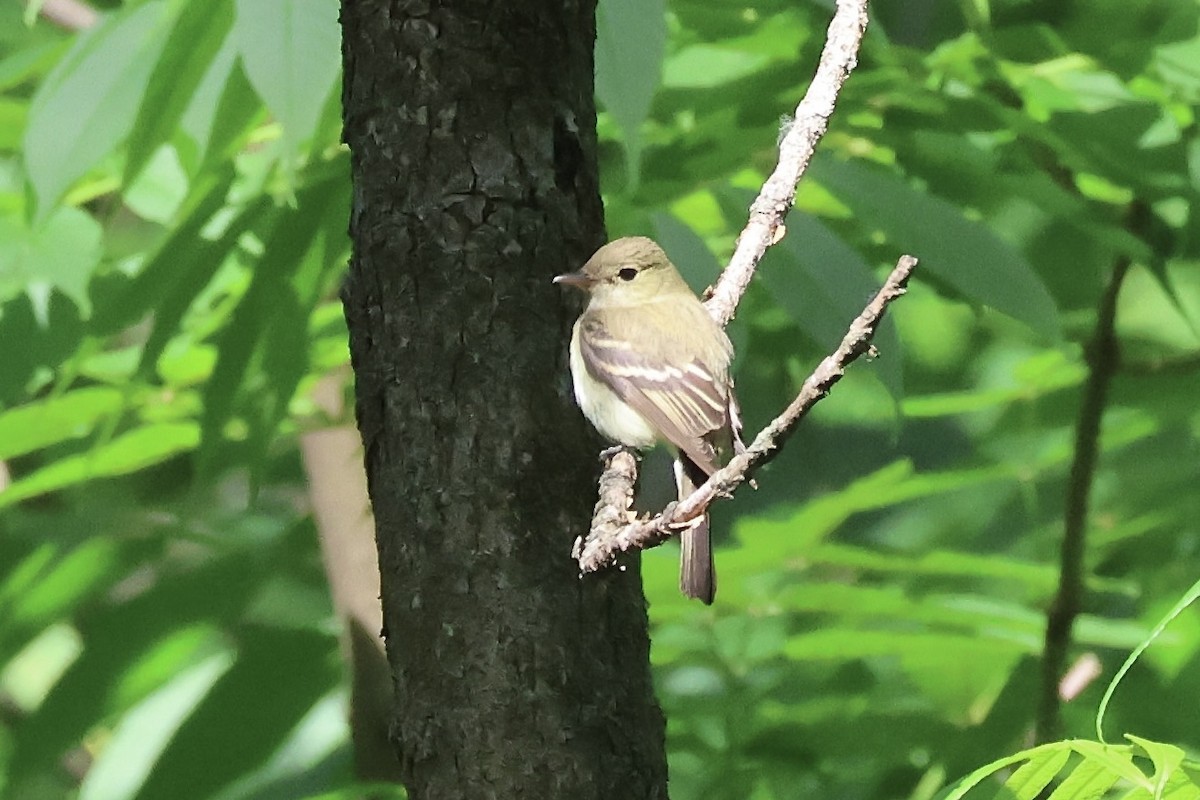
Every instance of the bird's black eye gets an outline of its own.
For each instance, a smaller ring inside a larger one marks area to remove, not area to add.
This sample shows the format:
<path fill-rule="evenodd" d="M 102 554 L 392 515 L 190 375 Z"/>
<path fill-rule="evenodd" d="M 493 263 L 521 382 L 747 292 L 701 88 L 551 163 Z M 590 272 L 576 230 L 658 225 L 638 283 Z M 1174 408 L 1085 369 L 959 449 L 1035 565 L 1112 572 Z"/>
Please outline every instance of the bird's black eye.
<path fill-rule="evenodd" d="M 631 267 L 625 267 L 618 271 L 618 277 L 624 281 L 631 281 L 637 276 L 637 270 Z"/>

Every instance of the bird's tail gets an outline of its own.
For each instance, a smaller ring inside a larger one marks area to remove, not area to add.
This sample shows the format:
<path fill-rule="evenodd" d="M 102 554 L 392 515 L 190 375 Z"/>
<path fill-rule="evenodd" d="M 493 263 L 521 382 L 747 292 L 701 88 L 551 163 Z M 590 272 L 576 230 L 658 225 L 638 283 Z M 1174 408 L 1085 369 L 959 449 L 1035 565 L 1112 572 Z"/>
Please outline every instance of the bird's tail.
<path fill-rule="evenodd" d="M 681 532 L 681 556 L 680 591 L 687 596 L 711 605 L 715 596 L 716 586 L 715 569 L 710 540 L 709 515 L 705 515 L 694 521 L 693 526 Z M 689 459 L 681 454 L 675 462 L 674 468 L 679 499 L 687 498 L 704 479 L 704 473 Z"/>

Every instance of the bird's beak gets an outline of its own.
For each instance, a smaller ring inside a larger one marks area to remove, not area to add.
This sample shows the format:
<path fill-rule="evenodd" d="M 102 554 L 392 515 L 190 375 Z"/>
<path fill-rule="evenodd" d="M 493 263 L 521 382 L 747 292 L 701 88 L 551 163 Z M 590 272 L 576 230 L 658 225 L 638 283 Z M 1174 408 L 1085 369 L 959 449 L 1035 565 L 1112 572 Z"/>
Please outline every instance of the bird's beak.
<path fill-rule="evenodd" d="M 574 272 L 556 276 L 553 280 L 553 283 L 587 289 L 591 288 L 595 283 L 594 279 L 581 272 Z"/>

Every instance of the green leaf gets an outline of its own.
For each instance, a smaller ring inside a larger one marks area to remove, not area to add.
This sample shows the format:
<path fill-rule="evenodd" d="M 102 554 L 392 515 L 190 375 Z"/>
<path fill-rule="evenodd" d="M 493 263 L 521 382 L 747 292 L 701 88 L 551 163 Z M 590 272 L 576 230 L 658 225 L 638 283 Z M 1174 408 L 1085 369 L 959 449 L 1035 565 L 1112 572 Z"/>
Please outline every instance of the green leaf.
<path fill-rule="evenodd" d="M 951 416 L 971 413 L 1031 400 L 1043 395 L 1080 385 L 1086 379 L 1087 371 L 1083 363 L 1069 362 L 1057 351 L 1052 351 L 1046 355 L 1054 358 L 1061 366 L 1043 380 L 1024 382 L 1014 386 L 906 397 L 901 405 L 905 416 L 910 418 Z"/>
<path fill-rule="evenodd" d="M 61 489 L 97 478 L 125 475 L 161 462 L 177 454 L 195 449 L 199 443 L 200 435 L 199 426 L 193 423 L 163 423 L 137 428 L 87 452 L 63 458 L 11 483 L 6 489 L 0 492 L 0 509 L 9 506 L 21 500 Z"/>
<path fill-rule="evenodd" d="M 163 146 L 156 150 L 145 165 L 123 192 L 123 198 L 127 207 L 144 220 L 166 225 L 173 222 L 188 194 L 188 178 L 180 162 L 175 147 Z"/>
<path fill-rule="evenodd" d="M 1180 768 L 1186 756 L 1185 750 L 1174 745 L 1152 741 L 1130 734 L 1125 734 L 1125 738 L 1140 748 L 1151 759 L 1155 770 L 1153 779 L 1157 787 L 1163 787 L 1169 778 Z"/>
<path fill-rule="evenodd" d="M 84 598 L 111 584 L 121 560 L 119 542 L 102 539 L 91 539 L 61 555 L 53 545 L 40 548 L 4 581 L 0 598 L 4 604 L 6 627 L 0 631 L 6 640 L 16 629 L 39 630 L 66 614 Z"/>
<path fill-rule="evenodd" d="M 1059 753 L 1064 752 L 1068 754 L 1071 748 L 1069 742 L 1053 742 L 1006 756 L 977 769 L 959 781 L 942 800 L 960 800 L 972 789 L 980 784 L 990 776 L 1002 769 L 1033 760 L 1057 758 Z"/>
<path fill-rule="evenodd" d="M 776 301 L 813 340 L 823 347 L 833 348 L 845 337 L 850 324 L 882 284 L 862 257 L 816 217 L 794 210 L 786 218 L 787 234 L 780 244 L 770 249 L 757 273 Z M 892 397 L 898 400 L 903 396 L 903 352 L 894 321 L 890 316 L 885 318 L 876 332 L 874 342 L 883 357 L 871 362 L 871 366 Z"/>
<path fill-rule="evenodd" d="M 315 707 L 318 717 L 330 722 L 329 705 L 323 702 L 340 680 L 336 638 L 330 633 L 305 632 L 256 626 L 240 639 L 237 660 L 189 715 L 158 760 L 140 795 L 147 800 L 177 797 L 238 797 L 235 793 L 224 795 L 223 790 L 238 783 L 248 788 L 258 775 L 270 780 L 274 754 L 291 742 L 297 727 L 313 732 L 312 726 L 303 727 Z M 328 744 L 328 729 L 324 741 L 311 750 L 292 748 L 298 763 L 293 763 L 293 778 L 302 778 L 304 769 L 315 767 L 307 758 L 320 759 Z M 240 797 L 296 796 L 294 784 L 282 792 L 248 793 Z M 280 692 L 280 664 L 288 664 L 287 692 Z M 334 729 L 344 735 L 344 721 Z"/>
<path fill-rule="evenodd" d="M 751 75 L 771 60 L 767 54 L 745 50 L 700 44 L 687 47 L 672 55 L 666 62 L 663 74 L 663 85 L 671 88 L 694 89 L 710 89 Z"/>
<path fill-rule="evenodd" d="M 202 80 L 206 75 L 233 24 L 233 0 L 208 0 L 208 2 L 187 2 L 177 19 L 150 78 L 141 102 L 128 144 L 123 184 L 128 186 L 144 167 L 159 146 L 170 140 Z"/>
<path fill-rule="evenodd" d="M 994 482 L 1007 483 L 1016 480 L 1012 470 L 1004 466 L 917 474 L 908 461 L 897 461 L 855 481 L 843 489 L 811 500 L 790 517 L 782 519 L 776 514 L 774 519 L 749 519 L 738 525 L 738 537 L 749 541 L 778 534 L 789 540 L 795 552 L 801 552 L 821 541 L 853 514 L 926 497 L 952 492 Z"/>
<path fill-rule="evenodd" d="M 626 171 L 631 188 L 636 189 L 640 179 L 640 165 L 642 146 L 642 127 L 649 114 L 652 101 L 661 81 L 666 35 L 665 0 L 600 0 L 596 10 L 595 83 L 596 95 L 622 131 L 622 141 L 626 155 Z"/>
<path fill-rule="evenodd" d="M 159 637 L 142 630 L 140 637 L 130 639 L 130 649 L 125 659 L 111 665 L 112 676 L 116 677 L 106 699 L 110 709 L 121 711 L 130 710 L 159 690 L 194 663 L 228 650 L 228 639 L 223 630 L 211 621 L 194 622 L 190 620 L 177 620 L 169 627 L 162 623 L 165 629 Z M 128 620 L 128 609 L 115 611 L 122 621 Z M 168 608 L 174 608 L 168 601 Z"/>
<path fill-rule="evenodd" d="M 339 688 L 318 701 L 288 734 L 279 747 L 262 765 L 214 796 L 213 800 L 239 800 L 250 797 L 287 796 L 293 794 L 298 781 L 298 772 L 320 769 L 323 762 L 342 748 L 350 734 L 347 725 L 345 692 Z M 367 798 L 382 800 L 388 797 L 397 797 L 401 800 L 407 795 L 396 792 L 397 787 L 393 786 L 384 790 L 368 791 L 352 799 Z"/>
<path fill-rule="evenodd" d="M 83 650 L 83 644 L 78 631 L 70 624 L 59 622 L 50 625 L 36 635 L 0 672 L 0 688 L 17 709 L 28 716 L 42 703 L 49 692 Z"/>
<path fill-rule="evenodd" d="M 1152 785 L 1146 775 L 1132 762 L 1132 748 L 1125 746 L 1115 746 L 1087 740 L 1073 740 L 1068 743 L 1074 751 L 1086 759 L 1102 765 L 1112 773 L 1137 786 L 1150 789 Z"/>
<path fill-rule="evenodd" d="M 921 259 L 921 270 L 933 275 L 973 301 L 991 307 L 1022 322 L 1046 338 L 1056 339 L 1061 335 L 1057 307 L 1039 276 L 1013 246 L 1001 239 L 982 223 L 968 219 L 958 208 L 943 200 L 912 188 L 898 176 L 854 162 L 826 158 L 815 160 L 809 172 L 851 209 L 863 225 L 882 230 L 897 253 L 909 253 Z"/>
<path fill-rule="evenodd" d="M 217 239 L 209 240 L 201 237 L 191 242 L 181 242 L 182 247 L 175 258 L 174 248 L 160 252 L 152 266 L 157 270 L 171 270 L 176 275 L 165 296 L 158 302 L 154 317 L 154 326 L 144 346 L 138 365 L 138 374 L 149 377 L 172 338 L 178 334 L 181 321 L 200 293 L 207 287 L 236 245 L 239 237 L 249 228 L 271 212 L 271 203 L 266 197 L 260 197 L 232 221 Z"/>
<path fill-rule="evenodd" d="M 159 580 L 141 584 L 137 593 L 113 592 L 86 607 L 85 649 L 33 717 L 24 721 L 18 732 L 17 754 L 10 773 L 18 783 L 54 769 L 62 754 L 75 747 L 100 723 L 107 732 L 122 714 L 167 684 L 178 672 L 215 653 L 226 652 L 231 628 L 262 575 L 294 571 L 293 552 L 304 549 L 299 541 L 288 540 L 289 550 L 281 544 L 257 537 L 251 545 L 213 557 L 192 559 L 186 568 L 138 549 L 126 556 L 122 566 L 144 576 L 148 564 L 157 570 Z M 243 514 L 226 519 L 230 544 L 239 544 L 245 532 Z M 130 548 L 130 537 L 109 536 L 92 540 Z M 128 575 L 107 565 L 102 568 L 108 581 Z M 155 538 L 153 529 L 141 529 L 137 533 Z M 155 550 L 174 539 L 158 540 Z M 180 797 L 188 793 L 173 793 L 156 797 Z M 79 613 L 75 608 L 58 613 Z M 199 557 L 204 547 L 192 552 Z"/>
<path fill-rule="evenodd" d="M 700 295 L 717 280 L 721 270 L 721 265 L 700 236 L 688 225 L 672 214 L 664 213 L 657 213 L 652 215 L 655 237 L 693 290 Z"/>
<path fill-rule="evenodd" d="M 211 273 L 219 266 L 220 258 L 213 264 L 212 253 L 200 253 L 196 243 L 203 241 L 201 233 L 215 215 L 223 208 L 234 179 L 233 169 L 211 172 L 191 187 L 191 195 L 172 231 L 150 256 L 139 274 L 113 297 L 101 304 L 91 326 L 98 335 L 112 334 L 134 323 L 152 310 L 156 310 L 166 297 L 178 288 L 181 279 L 195 260 L 209 258 L 199 264 Z"/>
<path fill-rule="evenodd" d="M 31 388 L 36 388 L 45 377 L 77 351 L 86 333 L 85 326 L 78 313 L 78 307 L 56 292 L 50 297 L 48 325 L 38 319 L 31 300 L 24 295 L 0 306 L 0 342 L 20 342 L 20 347 L 0 347 L 0 402 L 7 406 L 26 402 Z"/>
<path fill-rule="evenodd" d="M 135 5 L 126 12 L 107 18 L 81 38 L 41 85 L 34 97 L 24 141 L 25 167 L 37 199 L 37 218 L 44 218 L 69 187 L 94 167 L 131 133 L 153 66 L 166 43 L 165 29 L 173 19 L 179 3 L 158 2 Z"/>
<path fill-rule="evenodd" d="M 46 0 L 28 0 L 25 10 L 24 17 L 24 21 L 26 25 L 32 27 L 36 22 L 38 15 L 40 14 Z"/>
<path fill-rule="evenodd" d="M 1048 750 L 1038 754 L 1020 767 L 1004 782 L 1004 792 L 997 795 L 1007 800 L 1033 800 L 1040 795 L 1066 764 L 1071 754 L 1069 748 Z"/>
<path fill-rule="evenodd" d="M 238 58 L 236 37 L 228 34 L 210 62 L 179 121 L 180 136 L 174 139 L 183 164 L 190 174 L 197 174 L 204 164 L 218 164 L 234 153 L 233 143 L 247 134 L 251 121 L 263 111 L 262 103 L 245 77 Z"/>
<path fill-rule="evenodd" d="M 1200 772 L 1193 768 L 1189 769 L 1186 763 L 1183 768 L 1173 772 L 1161 787 L 1161 793 L 1154 799 L 1169 800 L 1200 800 Z"/>
<path fill-rule="evenodd" d="M 289 160 L 313 134 L 323 106 L 336 82 L 340 67 L 340 34 L 337 22 L 337 5 L 331 0 L 236 0 L 234 31 L 239 53 L 249 81 L 282 126 L 286 153 Z"/>
<path fill-rule="evenodd" d="M 1200 581 L 1198 579 L 1159 622 L 1141 644 L 1136 647 L 1119 669 L 1108 686 L 1097 709 L 1095 724 L 1097 739 L 1104 742 L 1103 721 L 1109 702 L 1126 674 L 1155 639 L 1165 630 L 1168 625 L 1200 597 Z"/>
<path fill-rule="evenodd" d="M 122 717 L 85 777 L 79 792 L 79 800 L 125 800 L 138 796 L 142 786 L 154 769 L 159 758 L 183 723 L 234 663 L 235 656 L 232 650 L 211 655 L 175 676 L 172 680 Z"/>
<path fill-rule="evenodd" d="M 333 208 L 341 225 L 344 196 L 336 187 L 344 184 L 344 176 L 339 174 L 335 180 L 310 187 L 297 197 L 298 208 L 286 209 L 267 239 L 251 283 L 220 339 L 218 360 L 205 391 L 201 471 L 212 469 L 225 438 L 225 425 L 233 418 L 239 397 L 247 398 L 254 411 L 247 420 L 258 456 L 265 452 L 266 434 L 273 434 L 278 421 L 286 414 L 288 403 L 307 367 L 307 317 L 315 297 L 298 290 L 305 281 L 296 277 L 312 271 L 310 248 L 323 251 L 322 225 Z M 263 372 L 251 368 L 256 351 L 262 359 Z M 314 286 L 309 275 L 309 291 Z"/>
<path fill-rule="evenodd" d="M 26 101 L 0 97 L 0 152 L 11 152 L 17 150 L 21 141 L 21 133 L 24 129 L 28 114 L 28 105 Z"/>
<path fill-rule="evenodd" d="M 43 399 L 0 413 L 0 460 L 6 460 L 65 441 L 88 435 L 99 421 L 119 412 L 124 402 L 122 391 L 105 387 L 88 387 L 54 397 Z"/>
<path fill-rule="evenodd" d="M 1187 183 L 1186 149 L 1179 143 L 1179 125 L 1155 102 L 1129 103 L 1102 110 L 1054 114 L 1046 127 L 1049 132 L 1078 148 L 1079 154 L 1071 159 L 1079 174 L 1076 180 L 1084 194 L 1094 191 L 1102 200 L 1121 199 L 1126 196 L 1122 190 L 1134 189 L 1146 197 L 1156 199 L 1186 191 Z"/>
<path fill-rule="evenodd" d="M 60 41 L 52 41 L 34 46 L 29 46 L 0 59 L 0 91 L 8 90 L 36 77 L 45 71 L 51 69 L 58 59 L 67 48 L 68 43 Z"/>
<path fill-rule="evenodd" d="M 11 563 L 8 570 L 0 581 L 0 604 L 10 607 L 30 591 L 55 561 L 59 549 L 58 545 L 47 542 L 40 544 L 20 557 L 19 563 Z"/>
<path fill-rule="evenodd" d="M 28 294 L 39 324 L 48 326 L 50 292 L 56 288 L 76 304 L 84 318 L 92 312 L 87 286 L 102 254 L 102 231 L 100 225 L 88 214 L 76 208 L 62 207 L 29 227 L 21 220 L 11 217 L 0 217 L 0 302 L 23 291 Z"/>
<path fill-rule="evenodd" d="M 208 98 L 198 95 L 196 104 L 189 112 L 184 121 L 191 136 L 195 137 L 199 150 L 195 160 L 195 171 L 200 174 L 236 157 L 253 133 L 255 121 L 266 114 L 261 101 L 247 78 L 240 61 L 236 60 L 233 38 L 229 37 L 226 45 L 229 49 L 229 63 L 214 62 L 213 72 L 224 79 L 217 87 L 218 92 L 209 107 Z M 224 49 L 218 58 L 224 57 Z"/>
<path fill-rule="evenodd" d="M 895 552 L 886 552 L 836 543 L 824 543 L 807 552 L 805 557 L 814 563 L 826 564 L 884 573 L 897 573 L 908 576 L 952 576 L 979 579 L 992 579 L 1007 580 L 1026 585 L 1041 591 L 1052 591 L 1056 585 L 1058 571 L 1053 565 L 1022 561 L 1008 557 L 941 550 L 931 550 L 915 557 Z"/>
<path fill-rule="evenodd" d="M 1086 760 L 1078 764 L 1053 792 L 1048 800 L 1100 800 L 1109 789 L 1120 780 L 1120 776 L 1110 771 L 1097 762 Z"/>

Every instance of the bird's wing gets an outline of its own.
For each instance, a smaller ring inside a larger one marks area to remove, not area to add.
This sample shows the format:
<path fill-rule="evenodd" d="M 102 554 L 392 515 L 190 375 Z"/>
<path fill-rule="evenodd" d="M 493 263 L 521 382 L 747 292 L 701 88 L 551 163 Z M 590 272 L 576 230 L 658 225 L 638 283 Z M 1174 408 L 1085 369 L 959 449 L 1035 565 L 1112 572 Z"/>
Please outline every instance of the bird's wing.
<path fill-rule="evenodd" d="M 682 451 L 710 476 L 719 466 L 718 454 L 709 439 L 711 434 L 726 429 L 729 424 L 729 387 L 726 375 L 716 375 L 698 359 L 676 364 L 653 360 L 637 350 L 635 343 L 612 337 L 598 320 L 586 318 L 580 328 L 580 349 L 585 366 L 591 376 L 609 387 L 626 403 L 645 418 L 663 438 Z"/>

